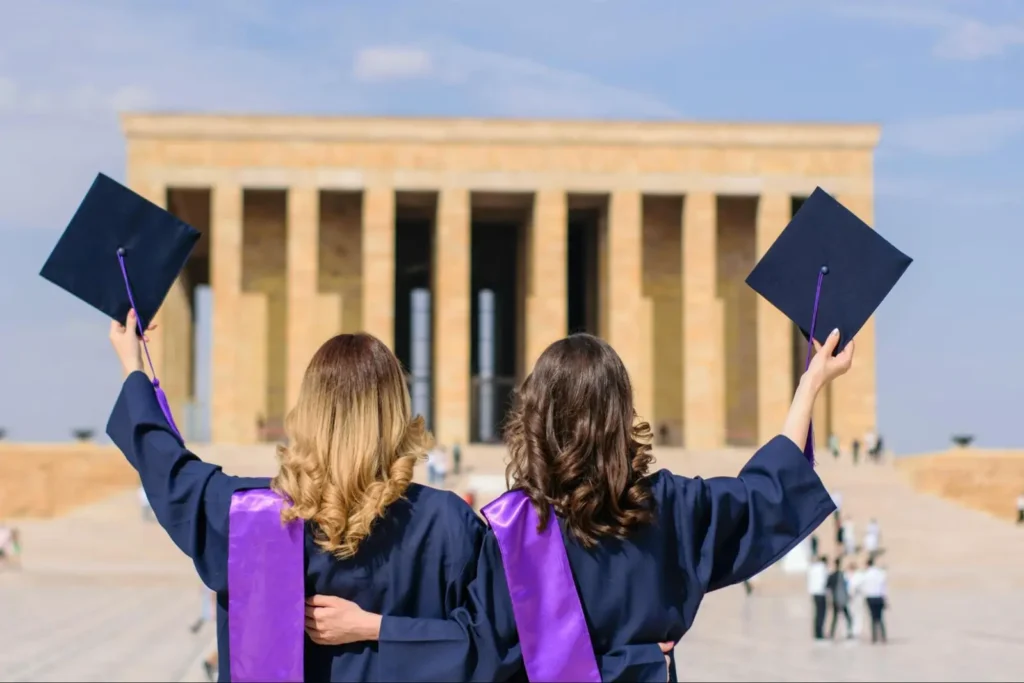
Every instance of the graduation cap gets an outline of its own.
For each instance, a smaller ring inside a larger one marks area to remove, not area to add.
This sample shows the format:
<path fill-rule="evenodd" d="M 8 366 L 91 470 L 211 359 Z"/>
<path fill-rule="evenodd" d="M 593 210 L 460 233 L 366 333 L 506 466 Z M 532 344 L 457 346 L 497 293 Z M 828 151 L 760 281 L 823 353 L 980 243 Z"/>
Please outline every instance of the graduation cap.
<path fill-rule="evenodd" d="M 813 350 L 812 338 L 823 344 L 833 329 L 839 329 L 841 337 L 835 353 L 839 353 L 856 335 L 892 289 L 913 260 L 900 251 L 825 191 L 817 187 L 745 280 L 747 284 L 793 321 L 809 341 L 805 367 L 809 365 Z M 813 430 L 810 430 L 805 453 L 813 463 Z"/>
<path fill-rule="evenodd" d="M 97 177 L 40 272 L 41 276 L 119 322 L 125 322 L 130 309 L 136 310 L 140 338 L 155 315 L 183 268 L 200 235 L 198 231 L 165 210 L 101 173 Z M 171 427 L 178 433 L 165 395 L 159 384 L 149 352 L 143 339 L 146 358 L 153 376 L 153 383 L 159 403 Z"/>

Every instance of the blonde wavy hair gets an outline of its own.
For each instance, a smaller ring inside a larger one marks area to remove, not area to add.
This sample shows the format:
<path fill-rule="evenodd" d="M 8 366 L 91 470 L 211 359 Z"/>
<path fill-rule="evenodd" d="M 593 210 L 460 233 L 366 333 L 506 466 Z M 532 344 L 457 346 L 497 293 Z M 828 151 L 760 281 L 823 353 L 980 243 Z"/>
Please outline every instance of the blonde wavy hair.
<path fill-rule="evenodd" d="M 399 360 L 380 340 L 368 334 L 342 334 L 330 339 L 317 350 L 304 374 L 296 406 L 286 417 L 285 429 L 289 444 L 278 448 L 280 469 L 271 486 L 291 503 L 282 510 L 282 521 L 306 520 L 312 523 L 318 546 L 342 559 L 354 556 L 361 542 L 370 534 L 374 522 L 385 514 L 386 508 L 403 496 L 412 480 L 414 467 L 433 445 L 422 417 L 412 418 L 408 388 Z"/>

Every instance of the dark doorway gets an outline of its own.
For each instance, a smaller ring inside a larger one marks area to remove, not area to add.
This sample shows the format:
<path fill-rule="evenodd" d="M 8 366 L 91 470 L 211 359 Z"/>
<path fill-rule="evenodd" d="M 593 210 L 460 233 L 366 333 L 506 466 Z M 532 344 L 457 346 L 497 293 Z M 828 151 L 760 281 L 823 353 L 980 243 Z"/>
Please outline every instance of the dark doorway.
<path fill-rule="evenodd" d="M 394 350 L 405 371 L 413 403 L 413 412 L 425 418 L 428 428 L 433 429 L 433 355 L 431 348 L 433 305 L 429 294 L 432 288 L 432 252 L 435 197 L 431 196 L 399 195 L 396 209 L 395 252 Z M 421 320 L 419 333 L 426 337 L 418 342 L 421 347 L 417 357 L 425 367 L 419 368 L 414 357 L 413 296 L 419 296 L 418 305 L 428 308 L 427 320 Z"/>
<path fill-rule="evenodd" d="M 567 255 L 567 289 L 568 327 L 570 333 L 583 332 L 595 334 L 599 334 L 598 319 L 599 303 L 598 299 L 599 245 L 599 228 L 601 220 L 601 210 L 596 208 L 570 210 L 569 215 Z"/>
<path fill-rule="evenodd" d="M 471 366 L 473 377 L 473 399 L 471 440 L 475 442 L 493 442 L 499 440 L 516 381 L 517 365 L 518 313 L 517 296 L 521 295 L 518 284 L 521 235 L 524 221 L 512 219 L 474 221 L 472 226 L 471 315 Z"/>

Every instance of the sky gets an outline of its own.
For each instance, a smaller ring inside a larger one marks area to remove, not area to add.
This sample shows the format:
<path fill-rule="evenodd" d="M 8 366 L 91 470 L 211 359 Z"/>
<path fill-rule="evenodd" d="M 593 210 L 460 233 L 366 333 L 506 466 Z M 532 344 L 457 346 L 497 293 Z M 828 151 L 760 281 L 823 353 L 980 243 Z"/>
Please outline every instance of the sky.
<path fill-rule="evenodd" d="M 38 277 L 39 270 L 97 171 L 124 178 L 124 143 L 117 112 L 145 110 L 247 113 L 474 116 L 769 121 L 878 122 L 884 127 L 876 159 L 876 228 L 916 261 L 877 313 L 878 426 L 891 447 L 906 453 L 945 448 L 952 433 L 973 433 L 982 447 L 1024 447 L 1024 356 L 1011 351 L 1024 335 L 1024 287 L 1020 282 L 1024 230 L 1024 3 L 1019 0 L 717 0 L 713 3 L 673 0 L 516 0 L 354 0 L 344 1 L 196 0 L 162 3 L 121 0 L 0 0 L 0 355 L 0 426 L 12 440 L 65 440 L 73 427 L 102 429 L 121 381 L 103 316 Z"/>

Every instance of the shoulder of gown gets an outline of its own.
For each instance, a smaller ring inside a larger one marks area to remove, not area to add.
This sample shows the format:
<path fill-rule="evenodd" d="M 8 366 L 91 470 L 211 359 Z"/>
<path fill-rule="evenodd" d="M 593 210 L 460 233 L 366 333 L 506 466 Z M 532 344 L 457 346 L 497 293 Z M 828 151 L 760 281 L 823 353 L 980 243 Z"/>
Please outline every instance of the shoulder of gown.
<path fill-rule="evenodd" d="M 107 424 L 107 433 L 138 473 L 143 487 L 155 516 L 177 546 L 192 559 L 204 583 L 214 591 L 223 592 L 227 587 L 227 557 L 230 505 L 233 494 L 241 490 L 269 488 L 271 479 L 262 477 L 235 477 L 224 474 L 219 466 L 204 462 L 189 450 L 167 422 L 156 399 L 153 386 L 144 372 L 133 372 L 126 378 Z"/>
<path fill-rule="evenodd" d="M 835 505 L 812 465 L 793 441 L 780 435 L 760 447 L 735 477 L 685 477 L 663 470 L 650 475 L 652 493 L 656 502 L 658 519 L 677 541 L 679 566 L 702 592 L 708 592 L 749 579 L 778 560 L 809 535 L 835 510 Z"/>

